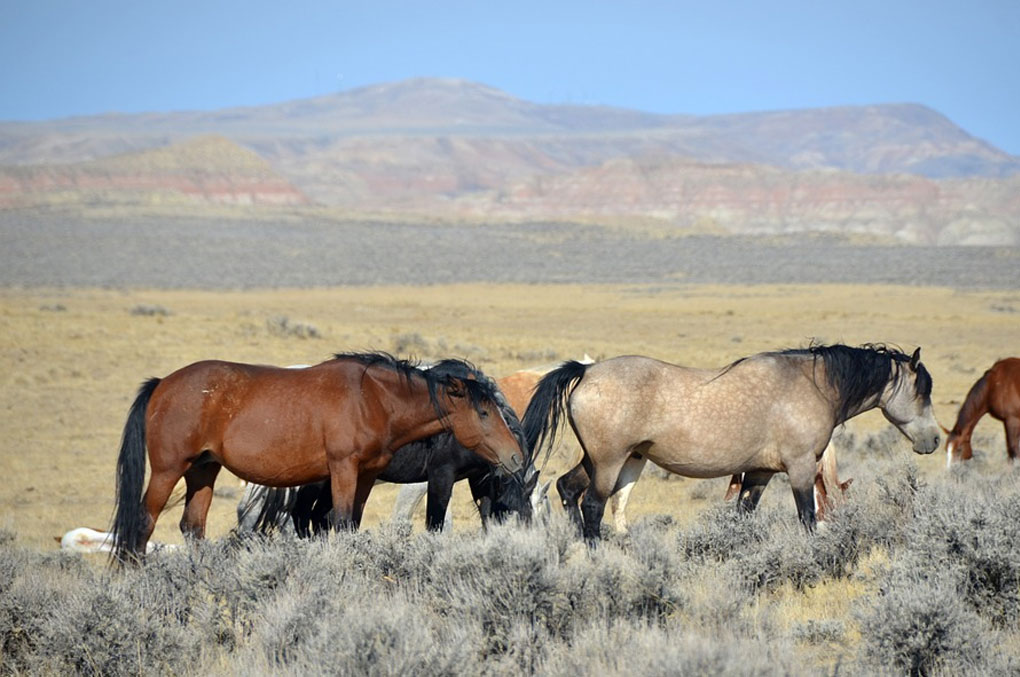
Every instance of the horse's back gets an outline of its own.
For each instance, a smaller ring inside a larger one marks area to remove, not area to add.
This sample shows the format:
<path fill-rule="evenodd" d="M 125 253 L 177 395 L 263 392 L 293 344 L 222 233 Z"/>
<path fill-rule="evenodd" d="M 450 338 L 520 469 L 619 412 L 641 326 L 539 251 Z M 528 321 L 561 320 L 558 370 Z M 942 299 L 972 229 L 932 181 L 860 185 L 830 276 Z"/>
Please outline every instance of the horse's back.
<path fill-rule="evenodd" d="M 690 368 L 640 356 L 623 356 L 592 365 L 570 396 L 570 413 L 578 433 L 590 454 L 594 445 L 615 451 L 638 450 L 659 465 L 685 476 L 714 477 L 752 469 L 784 469 L 781 451 L 785 439 L 802 436 L 813 439 L 831 433 L 831 413 L 819 396 L 817 387 L 798 366 L 775 354 L 758 354 L 721 369 Z M 807 429 L 801 418 L 818 419 Z"/>
<path fill-rule="evenodd" d="M 353 387 L 344 376 L 322 365 L 299 370 L 214 360 L 192 363 L 172 373 L 162 380 L 149 403 L 147 436 L 150 452 L 156 451 L 170 463 L 181 462 L 174 459 L 194 459 L 204 452 L 247 481 L 276 486 L 293 484 L 291 475 L 304 473 L 317 480 L 327 475 L 323 441 L 332 435 L 344 410 L 356 405 L 345 394 Z M 272 463 L 261 459 L 279 459 Z"/>
<path fill-rule="evenodd" d="M 1002 420 L 1011 417 L 1020 416 L 1020 358 L 1012 357 L 1000 360 L 987 372 L 985 377 L 990 379 L 989 388 L 989 403 L 993 415 Z"/>
<path fill-rule="evenodd" d="M 498 385 L 513 410 L 519 417 L 523 417 L 536 386 L 542 376 L 541 372 L 530 371 L 519 371 L 497 380 Z"/>

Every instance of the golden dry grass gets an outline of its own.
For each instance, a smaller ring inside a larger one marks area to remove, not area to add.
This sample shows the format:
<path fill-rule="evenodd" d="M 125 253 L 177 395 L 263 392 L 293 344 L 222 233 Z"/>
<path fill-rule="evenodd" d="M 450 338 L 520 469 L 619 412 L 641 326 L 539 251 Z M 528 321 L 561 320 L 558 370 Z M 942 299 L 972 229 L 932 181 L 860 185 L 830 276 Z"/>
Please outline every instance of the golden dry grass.
<path fill-rule="evenodd" d="M 828 342 L 891 342 L 909 350 L 919 344 L 935 382 L 936 415 L 948 426 L 972 382 L 997 359 L 1017 352 L 1020 327 L 1016 313 L 1002 310 L 1020 306 L 1018 291 L 964 292 L 935 288 L 868 286 L 544 286 L 475 284 L 471 285 L 222 292 L 146 290 L 118 291 L 95 289 L 0 289 L 0 470 L 5 480 L 0 491 L 0 527 L 13 529 L 24 546 L 55 549 L 54 537 L 75 526 L 105 527 L 112 513 L 115 459 L 124 418 L 139 383 L 148 376 L 162 376 L 192 361 L 211 358 L 286 365 L 319 361 L 340 350 L 397 349 L 412 336 L 421 356 L 453 355 L 466 357 L 495 377 L 556 358 L 641 353 L 684 364 L 714 366 L 762 350 L 804 345 L 814 338 Z M 696 488 L 699 483 L 645 479 L 635 488 L 629 510 L 632 519 L 648 513 L 668 513 L 684 521 L 723 493 Z M 233 525 L 235 498 L 219 495 L 212 505 L 209 536 L 220 537 Z M 268 320 L 281 316 L 314 326 L 323 338 L 303 339 L 271 332 Z M 366 527 L 388 517 L 395 488 L 381 485 L 374 491 L 366 516 Z M 179 507 L 162 516 L 155 538 L 164 542 L 178 542 Z M 455 493 L 456 518 L 463 529 L 477 525 L 464 488 Z M 871 431 L 887 424 L 873 411 L 851 424 Z M 569 451 L 551 461 L 546 473 L 552 477 L 572 460 Z M 939 472 L 943 456 L 917 459 L 923 472 Z M 169 315 L 137 315 L 130 310 L 143 305 L 163 307 Z M 986 419 L 977 432 L 1002 437 L 1001 428 Z M 216 488 L 237 488 L 237 480 L 223 472 Z M 793 501 L 773 489 L 772 500 Z"/>

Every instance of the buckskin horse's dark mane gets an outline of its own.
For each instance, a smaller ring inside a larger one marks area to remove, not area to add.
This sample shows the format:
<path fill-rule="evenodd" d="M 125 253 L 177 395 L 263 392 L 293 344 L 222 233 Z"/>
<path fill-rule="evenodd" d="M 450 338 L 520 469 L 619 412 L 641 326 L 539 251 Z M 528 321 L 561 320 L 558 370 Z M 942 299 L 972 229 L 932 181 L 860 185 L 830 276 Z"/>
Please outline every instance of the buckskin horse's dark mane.
<path fill-rule="evenodd" d="M 809 357 L 816 361 L 821 360 L 824 367 L 828 384 L 837 394 L 836 418 L 839 423 L 845 422 L 852 412 L 870 399 L 881 394 L 891 378 L 900 379 L 899 373 L 892 375 L 894 362 L 907 363 L 912 357 L 896 348 L 880 344 L 865 344 L 855 348 L 843 344 L 823 345 L 817 344 L 802 348 L 787 349 L 770 354 L 795 357 Z M 922 363 L 918 362 L 916 369 L 915 391 L 918 396 L 929 398 L 932 390 L 932 378 Z M 727 366 L 715 378 L 719 378 L 741 363 L 754 356 L 739 359 Z"/>
<path fill-rule="evenodd" d="M 806 348 L 781 351 L 780 355 L 799 356 L 810 356 L 815 360 L 821 360 L 824 366 L 828 383 L 836 392 L 838 401 L 836 412 L 837 421 L 841 423 L 847 419 L 853 411 L 872 398 L 881 394 L 892 376 L 898 383 L 900 376 L 898 371 L 893 375 L 893 363 L 908 363 L 912 358 L 899 349 L 880 344 L 866 344 L 856 348 L 836 343 L 835 345 L 813 345 Z M 918 362 L 916 369 L 915 393 L 922 397 L 930 397 L 933 380 L 923 364 Z"/>

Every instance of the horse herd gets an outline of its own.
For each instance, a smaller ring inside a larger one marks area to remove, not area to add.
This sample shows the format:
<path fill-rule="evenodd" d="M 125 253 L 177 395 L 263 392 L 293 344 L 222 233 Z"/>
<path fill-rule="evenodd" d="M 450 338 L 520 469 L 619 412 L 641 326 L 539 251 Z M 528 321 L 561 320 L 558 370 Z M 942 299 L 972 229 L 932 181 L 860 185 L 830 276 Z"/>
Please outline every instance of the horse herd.
<path fill-rule="evenodd" d="M 815 488 L 831 487 L 835 458 L 826 450 L 836 426 L 875 407 L 910 441 L 916 454 L 930 454 L 938 448 L 942 431 L 948 434 L 948 460 L 971 458 L 970 436 L 978 419 L 986 413 L 1004 422 L 1010 461 L 1020 453 L 1020 358 L 1000 360 L 974 384 L 951 431 L 939 427 L 931 406 L 932 379 L 916 350 L 911 354 L 877 344 L 854 347 L 836 344 L 755 354 L 718 369 L 689 368 L 642 356 L 564 362 L 543 374 L 523 371 L 495 382 L 469 363 L 451 359 L 424 366 L 383 353 L 343 353 L 312 367 L 293 369 L 215 361 L 198 362 L 142 385 L 127 417 L 118 459 L 115 517 L 107 541 L 116 561 L 139 561 L 175 485 L 183 477 L 186 487 L 180 528 L 187 537 L 203 538 L 215 480 L 222 466 L 249 483 L 238 511 L 241 528 L 264 531 L 286 525 L 303 536 L 336 529 L 357 529 L 374 482 L 425 483 L 427 528 L 443 529 L 453 484 L 466 479 L 483 522 L 516 514 L 529 521 L 549 484 L 539 487 L 537 461 L 544 448 L 546 461 L 566 419 L 582 449 L 581 461 L 556 482 L 562 504 L 586 541 L 597 541 L 607 501 L 615 495 L 617 524 L 623 526 L 623 503 L 648 460 L 670 472 L 692 478 L 730 477 L 739 510 L 753 511 L 774 473 L 787 473 L 801 523 L 810 530 L 816 522 Z M 147 458 L 151 476 L 143 493 Z"/>

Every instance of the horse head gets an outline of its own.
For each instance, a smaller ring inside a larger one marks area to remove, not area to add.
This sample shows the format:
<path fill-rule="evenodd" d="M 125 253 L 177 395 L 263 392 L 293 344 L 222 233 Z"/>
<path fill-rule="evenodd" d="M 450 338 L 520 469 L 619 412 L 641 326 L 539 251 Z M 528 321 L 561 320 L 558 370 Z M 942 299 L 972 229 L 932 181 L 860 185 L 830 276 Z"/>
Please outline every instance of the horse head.
<path fill-rule="evenodd" d="M 943 428 L 947 436 L 946 438 L 947 468 L 953 464 L 968 460 L 973 457 L 973 452 L 971 444 L 971 438 L 969 434 L 964 434 L 960 431 L 956 429 L 950 431 Z"/>
<path fill-rule="evenodd" d="M 913 450 L 919 454 L 930 454 L 938 448 L 940 440 L 940 427 L 935 418 L 931 402 L 932 378 L 920 359 L 920 347 L 909 357 L 897 351 L 889 353 L 892 358 L 892 370 L 891 377 L 879 401 L 879 405 L 885 417 L 905 435 L 913 444 Z"/>
<path fill-rule="evenodd" d="M 494 382 L 472 366 L 460 360 L 444 360 L 428 369 L 431 375 L 440 379 L 440 401 L 447 427 L 460 444 L 506 472 L 520 476 L 517 481 L 523 481 L 523 471 L 527 465 L 525 453 L 522 448 L 521 439 L 511 428 L 506 413 L 513 414 Z"/>

